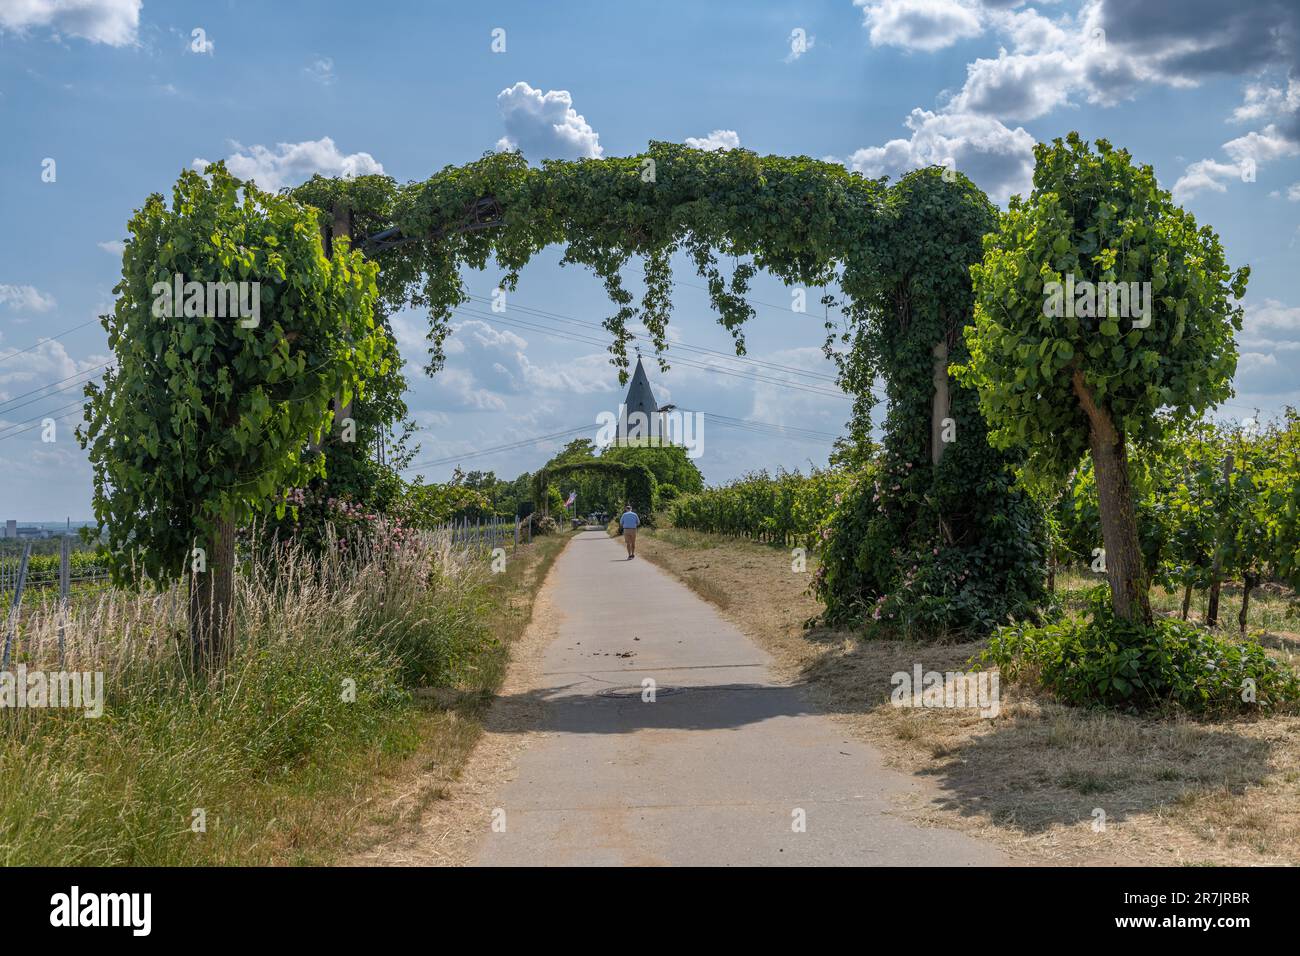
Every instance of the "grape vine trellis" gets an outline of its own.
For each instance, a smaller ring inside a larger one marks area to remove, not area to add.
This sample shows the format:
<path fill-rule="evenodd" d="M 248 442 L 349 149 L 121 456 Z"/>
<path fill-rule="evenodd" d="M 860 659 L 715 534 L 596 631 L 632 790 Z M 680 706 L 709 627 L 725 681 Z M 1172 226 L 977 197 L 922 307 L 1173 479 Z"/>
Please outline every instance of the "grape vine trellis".
<path fill-rule="evenodd" d="M 323 467 L 310 451 L 333 394 L 347 398 L 383 366 L 375 319 L 411 304 L 429 309 L 429 374 L 441 368 L 452 309 L 469 300 L 461 270 L 500 266 L 504 290 L 515 290 L 521 269 L 543 248 L 563 244 L 562 264 L 584 264 L 601 279 L 616 310 L 606 320 L 614 363 L 626 381 L 630 321 L 642 320 L 665 369 L 674 254 L 684 252 L 706 283 L 713 308 L 743 354 L 749 280 L 761 268 L 793 286 L 838 286 L 844 333 L 826 320 L 826 350 L 839 364 L 841 385 L 856 396 L 852 429 L 861 436 L 869 420 L 871 380 L 883 377 L 890 402 L 879 469 L 845 493 L 816 583 L 831 618 L 854 617 L 876 607 L 946 629 L 982 627 L 1031 607 L 1041 588 L 1040 532 L 1027 501 L 1011 487 L 1008 453 L 991 450 L 974 392 L 950 381 L 945 368 L 967 357 L 962 332 L 972 314 L 971 268 L 997 218 L 993 206 L 968 179 L 933 168 L 912 172 L 891 186 L 828 162 L 653 143 L 642 156 L 529 164 L 518 154 L 500 152 L 404 186 L 385 176 L 312 180 L 278 198 L 247 187 L 244 207 L 233 198 L 233 180 L 220 164 L 210 168 L 208 192 L 194 172 L 182 175 L 170 213 L 155 196 L 131 224 L 117 309 L 105 321 L 122 370 L 92 402 L 88 435 L 96 468 L 96 513 L 109 528 L 120 578 L 139 554 L 151 576 L 181 572 L 196 541 L 224 540 L 217 562 L 228 576 L 233 559 L 229 529 L 258 511 L 283 506 L 270 484 L 301 481 Z M 208 319 L 164 326 L 149 322 L 147 289 L 176 270 L 205 278 L 257 279 L 274 321 L 235 334 Z M 236 487 L 225 478 L 242 473 L 232 453 L 254 446 L 257 430 L 274 426 L 276 441 L 256 446 L 284 463 L 260 468 L 253 487 Z M 303 384 L 311 398 L 257 381 L 262 371 L 286 383 L 317 369 L 322 354 L 332 363 Z M 639 304 L 623 284 L 622 271 L 634 258 L 642 260 L 645 288 Z M 347 327 L 335 336 L 317 324 L 333 297 L 342 302 Z M 193 455 L 194 409 L 208 422 L 214 439 Z M 306 249 L 311 213 L 324 241 Z M 148 414 L 142 396 L 171 402 Z M 308 326 L 286 311 L 300 300 Z M 186 387 L 183 395 L 168 392 L 178 375 Z M 155 360 L 164 345 L 172 372 Z M 368 237 L 347 247 L 341 235 Z"/>
<path fill-rule="evenodd" d="M 755 315 L 746 298 L 751 277 L 762 268 L 793 286 L 839 286 L 845 319 L 844 353 L 834 352 L 835 325 L 826 321 L 826 351 L 839 363 L 841 384 L 856 396 L 853 428 L 861 435 L 871 411 L 871 380 L 883 376 L 890 404 L 881 472 L 870 486 L 860 483 L 846 496 L 816 586 L 832 619 L 857 617 L 875 608 L 940 629 L 983 628 L 1034 606 L 1041 595 L 1042 529 L 1029 502 L 1011 487 L 1010 457 L 989 448 L 975 393 L 948 380 L 946 366 L 966 359 L 963 334 L 973 308 L 969 267 L 981 258 L 983 236 L 997 224 L 995 207 L 965 176 L 930 168 L 912 172 L 892 186 L 807 157 L 762 157 L 744 150 L 706 152 L 675 144 L 653 142 L 644 155 L 528 165 L 519 154 L 498 153 L 402 187 L 387 177 L 313 178 L 293 195 L 320 210 L 322 226 L 345 210 L 365 239 L 358 247 L 379 257 L 379 300 L 390 311 L 410 302 L 430 311 L 428 373 L 439 370 L 452 309 L 468 300 L 461 268 L 485 268 L 491 259 L 504 269 L 501 288 L 514 291 L 523 265 L 549 245 L 564 245 L 562 264 L 584 264 L 601 279 L 616 310 L 604 322 L 611 335 L 611 359 L 626 380 L 630 321 L 641 318 L 665 368 L 674 253 L 685 253 L 707 285 L 713 308 L 743 354 L 743 325 Z M 645 291 L 638 304 L 622 282 L 622 271 L 634 258 L 642 261 Z M 719 259 L 735 261 L 727 277 Z"/>

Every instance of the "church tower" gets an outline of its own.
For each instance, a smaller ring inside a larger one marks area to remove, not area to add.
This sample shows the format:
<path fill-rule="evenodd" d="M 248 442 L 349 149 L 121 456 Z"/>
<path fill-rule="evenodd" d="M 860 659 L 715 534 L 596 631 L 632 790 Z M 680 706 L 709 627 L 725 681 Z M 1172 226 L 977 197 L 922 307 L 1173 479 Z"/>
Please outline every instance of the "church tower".
<path fill-rule="evenodd" d="M 658 408 L 639 354 L 637 361 L 619 417 L 616 444 L 621 444 L 629 439 L 644 442 L 653 436 L 659 436 Z"/>

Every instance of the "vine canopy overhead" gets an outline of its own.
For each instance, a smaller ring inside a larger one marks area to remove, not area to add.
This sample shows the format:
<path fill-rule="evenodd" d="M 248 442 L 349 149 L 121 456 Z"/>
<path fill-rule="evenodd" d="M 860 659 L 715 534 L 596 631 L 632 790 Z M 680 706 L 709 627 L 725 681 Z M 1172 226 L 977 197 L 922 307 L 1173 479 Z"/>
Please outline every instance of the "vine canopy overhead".
<path fill-rule="evenodd" d="M 857 442 L 870 435 L 873 380 L 882 376 L 890 402 L 881 459 L 888 485 L 855 484 L 827 543 L 829 559 L 816 587 L 832 616 L 856 617 L 872 607 L 892 615 L 886 596 L 906 606 L 943 608 L 942 619 L 925 622 L 959 631 L 1026 614 L 1036 602 L 1042 555 L 1036 543 L 1034 510 L 1010 482 L 1012 456 L 990 448 L 974 390 L 947 381 L 946 365 L 966 359 L 962 332 L 973 312 L 971 271 L 999 217 L 987 197 L 962 174 L 934 167 L 912 171 L 891 185 L 809 157 L 760 156 L 741 149 L 710 152 L 657 141 L 639 156 L 528 164 L 518 153 L 494 153 L 462 167 L 447 167 L 426 181 L 399 185 L 389 178 L 314 179 L 295 190 L 294 197 L 319 209 L 322 227 L 349 214 L 362 251 L 376 258 L 380 301 L 389 312 L 411 304 L 430 310 L 428 373 L 440 368 L 452 310 L 469 300 L 462 277 L 465 266 L 484 270 L 491 260 L 504 271 L 500 287 L 515 290 L 522 269 L 542 248 L 563 245 L 561 263 L 586 265 L 601 279 L 614 308 L 605 322 L 613 362 L 626 382 L 632 321 L 645 325 L 665 371 L 666 328 L 672 306 L 672 256 L 682 252 L 705 282 L 714 312 L 744 354 L 743 326 L 755 313 L 746 300 L 752 276 L 761 268 L 792 286 L 838 286 L 822 303 L 840 307 L 847 321 L 841 333 L 826 319 L 826 352 L 838 365 L 840 386 L 854 397 L 850 430 Z M 638 302 L 621 278 L 634 258 L 642 263 L 644 291 Z M 932 423 L 954 421 L 960 440 L 944 455 Z"/>
<path fill-rule="evenodd" d="M 521 270 L 537 252 L 553 244 L 564 245 L 562 263 L 586 265 L 601 279 L 616 310 L 604 323 L 613 336 L 610 349 L 622 378 L 627 378 L 628 323 L 640 317 L 660 354 L 667 348 L 666 327 L 671 308 L 671 255 L 686 253 L 708 286 L 711 304 L 743 354 L 743 325 L 754 313 L 745 299 L 750 278 L 761 267 L 789 284 L 817 286 L 838 282 L 848 296 L 851 316 L 863 317 L 910 252 L 892 237 L 891 223 L 917 203 L 935 234 L 949 232 L 953 202 L 969 207 L 987 227 L 990 207 L 984 195 L 962 175 L 943 177 L 938 169 L 916 170 L 891 188 L 834 164 L 805 157 L 760 156 L 741 149 L 707 152 L 677 144 L 654 142 L 639 156 L 545 162 L 534 168 L 518 153 L 492 153 L 462 167 L 449 166 L 425 181 L 400 185 L 385 175 L 332 180 L 318 176 L 292 191 L 296 198 L 318 208 L 324 226 L 340 203 L 350 211 L 361 250 L 378 258 L 381 301 L 389 312 L 411 303 L 430 311 L 428 374 L 440 369 L 452 309 L 470 300 L 461 275 L 463 265 L 482 270 L 491 260 L 504 270 L 501 288 L 514 290 Z M 919 271 L 917 287 L 969 289 L 968 258 L 957 254 L 907 263 Z M 622 283 L 621 270 L 635 257 L 642 260 L 646 289 L 638 304 Z M 728 279 L 718 264 L 721 256 L 737 259 Z"/>

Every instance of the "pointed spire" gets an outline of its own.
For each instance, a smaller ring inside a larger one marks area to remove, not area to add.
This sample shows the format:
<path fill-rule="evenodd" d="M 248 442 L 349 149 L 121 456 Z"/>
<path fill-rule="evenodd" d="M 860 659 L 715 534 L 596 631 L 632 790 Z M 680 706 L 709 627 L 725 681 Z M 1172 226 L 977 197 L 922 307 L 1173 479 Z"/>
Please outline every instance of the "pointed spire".
<path fill-rule="evenodd" d="M 630 434 L 648 438 L 655 426 L 658 406 L 653 395 L 639 351 L 637 361 L 624 402 L 626 416 L 620 421 L 619 438 L 625 438 Z M 636 412 L 645 415 L 644 420 Z"/>

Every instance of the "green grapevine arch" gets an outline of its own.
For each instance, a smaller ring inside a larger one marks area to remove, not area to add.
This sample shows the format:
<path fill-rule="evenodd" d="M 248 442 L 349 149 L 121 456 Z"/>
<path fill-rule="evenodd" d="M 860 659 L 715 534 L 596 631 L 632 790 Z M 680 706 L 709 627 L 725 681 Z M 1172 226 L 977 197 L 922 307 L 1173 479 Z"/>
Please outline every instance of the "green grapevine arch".
<path fill-rule="evenodd" d="M 826 347 L 855 403 L 851 428 L 859 438 L 868 429 L 873 378 L 883 377 L 889 401 L 880 469 L 848 490 L 829 529 L 825 560 L 815 584 L 833 620 L 880 614 L 948 629 L 982 628 L 1033 606 L 1042 583 L 1040 532 L 1029 502 L 1011 487 L 1011 453 L 990 449 L 974 392 L 950 381 L 946 366 L 966 359 L 962 330 L 972 314 L 970 269 L 997 217 L 991 203 L 966 177 L 932 168 L 911 172 L 892 186 L 807 157 L 762 157 L 742 149 L 711 152 L 654 142 L 643 155 L 530 165 L 518 154 L 501 152 L 402 186 L 389 177 L 314 178 L 273 203 L 254 190 L 250 202 L 274 209 L 289 231 L 261 246 L 251 243 L 226 170 L 214 166 L 211 191 L 221 196 L 221 214 L 211 215 L 193 173 L 181 178 L 172 220 L 133 223 L 116 319 L 106 323 L 124 369 L 95 400 L 88 435 L 96 464 L 96 509 L 101 521 L 122 531 L 115 539 L 125 557 L 144 552 L 151 572 L 178 571 L 188 542 L 276 505 L 276 495 L 320 463 L 302 455 L 329 416 L 330 395 L 344 402 L 384 365 L 375 318 L 412 304 L 429 310 L 429 374 L 441 368 L 452 309 L 469 300 L 461 272 L 497 265 L 505 291 L 515 290 L 521 269 L 543 248 L 563 245 L 562 265 L 586 265 L 602 281 L 615 309 L 606 320 L 613 363 L 626 381 L 630 321 L 643 322 L 665 370 L 674 254 L 685 254 L 706 283 L 713 308 L 743 354 L 749 280 L 761 268 L 793 287 L 838 286 L 841 298 L 823 297 L 845 317 L 842 333 L 828 318 Z M 186 325 L 151 326 L 146 317 L 148 283 L 177 271 L 206 278 L 231 276 L 261 280 L 269 303 L 292 308 L 281 319 L 238 334 L 204 321 L 204 336 L 217 335 L 229 355 L 181 341 L 171 378 L 158 364 L 160 333 L 185 339 Z M 196 457 L 185 450 L 208 447 L 174 425 L 200 419 L 134 402 L 136 393 L 165 391 L 174 379 L 184 383 L 183 407 L 222 410 L 219 422 L 203 418 L 215 448 Z M 324 308 L 345 316 L 346 326 L 322 348 L 293 326 L 295 309 L 313 323 Z M 249 469 L 217 455 L 246 449 L 270 422 L 276 440 L 256 446 L 267 461 Z M 284 385 L 242 384 L 233 401 L 221 365 Z M 645 290 L 639 301 L 624 287 L 622 272 L 635 259 L 642 264 Z M 288 198 L 315 209 L 320 238 L 293 217 Z M 158 466 L 169 481 L 161 484 L 146 477 Z M 247 482 L 236 497 L 231 482 Z"/>
<path fill-rule="evenodd" d="M 606 320 L 613 363 L 626 380 L 630 321 L 639 318 L 649 332 L 664 370 L 673 282 L 670 259 L 683 252 L 706 283 L 713 308 L 743 354 L 745 325 L 755 314 L 746 297 L 751 277 L 762 268 L 792 286 L 839 286 L 841 299 L 824 298 L 845 316 L 842 333 L 828 320 L 826 350 L 839 364 L 841 385 L 855 397 L 853 431 L 862 437 L 870 427 L 872 381 L 883 377 L 889 402 L 880 475 L 849 490 L 831 527 L 824 563 L 814 584 L 834 621 L 869 615 L 939 630 L 982 629 L 1035 606 L 1042 595 L 1044 531 L 1037 511 L 1012 485 L 1013 453 L 990 449 L 975 392 L 949 380 L 945 368 L 968 357 L 962 331 L 973 315 L 970 266 L 981 258 L 983 237 L 996 226 L 996 209 L 966 177 L 933 168 L 911 172 L 892 186 L 807 157 L 760 156 L 744 150 L 706 152 L 675 144 L 654 143 L 640 156 L 529 164 L 517 153 L 497 153 L 404 186 L 376 175 L 349 180 L 314 178 L 293 193 L 319 209 L 324 226 L 345 207 L 369 237 L 360 247 L 378 258 L 380 301 L 390 311 L 409 303 L 429 309 L 429 374 L 440 368 L 452 309 L 468 300 L 462 268 L 501 267 L 503 290 L 514 291 L 523 265 L 548 245 L 563 246 L 562 265 L 584 264 L 602 281 L 615 309 Z M 623 286 L 623 271 L 636 259 L 642 264 L 645 291 L 639 301 Z"/>
<path fill-rule="evenodd" d="M 578 472 L 593 473 L 608 477 L 622 477 L 625 483 L 625 500 L 639 514 L 650 517 L 652 512 L 657 481 L 653 473 L 647 466 L 639 464 L 597 460 L 575 461 L 542 468 L 534 474 L 532 481 L 533 500 L 545 507 L 552 482 L 566 475 Z"/>

